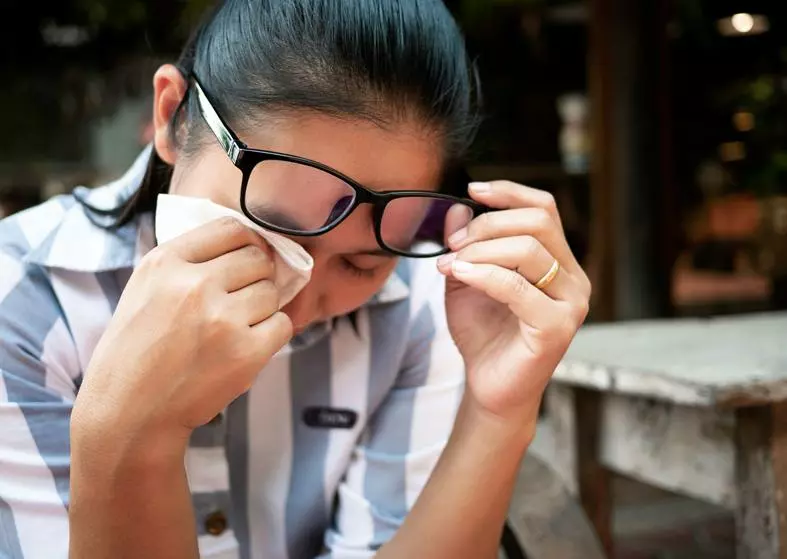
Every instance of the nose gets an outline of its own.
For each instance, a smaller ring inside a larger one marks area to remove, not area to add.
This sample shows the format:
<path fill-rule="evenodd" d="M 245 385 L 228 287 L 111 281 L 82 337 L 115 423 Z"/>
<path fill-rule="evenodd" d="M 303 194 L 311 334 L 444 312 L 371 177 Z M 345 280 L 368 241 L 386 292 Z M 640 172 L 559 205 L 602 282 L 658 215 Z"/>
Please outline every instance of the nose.
<path fill-rule="evenodd" d="M 324 305 L 325 277 L 325 258 L 310 245 L 307 249 L 314 259 L 314 265 L 310 281 L 282 310 L 290 319 L 296 332 L 300 332 L 310 325 L 326 318 Z"/>
<path fill-rule="evenodd" d="M 300 238 L 296 240 L 312 256 L 314 265 L 309 283 L 295 298 L 282 309 L 290 318 L 297 333 L 314 323 L 324 321 L 331 317 L 330 294 L 332 290 L 333 278 L 330 268 L 331 259 L 337 252 L 335 239 L 345 225 L 345 222 L 336 229 L 315 239 L 306 239 Z"/>
<path fill-rule="evenodd" d="M 296 333 L 302 331 L 309 325 L 321 319 L 318 290 L 310 283 L 289 303 L 282 309 L 288 316 L 292 322 Z"/>

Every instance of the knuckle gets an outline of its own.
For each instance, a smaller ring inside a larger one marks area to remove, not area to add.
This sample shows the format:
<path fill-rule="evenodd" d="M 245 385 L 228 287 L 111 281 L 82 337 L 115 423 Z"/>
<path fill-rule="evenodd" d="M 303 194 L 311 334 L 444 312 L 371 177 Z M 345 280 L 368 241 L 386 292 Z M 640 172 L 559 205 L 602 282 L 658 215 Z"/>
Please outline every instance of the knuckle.
<path fill-rule="evenodd" d="M 270 306 L 274 311 L 279 308 L 280 298 L 280 294 L 278 289 L 272 281 L 264 280 L 260 282 L 259 290 L 260 288 L 260 295 Z"/>
<path fill-rule="evenodd" d="M 277 317 L 278 322 L 277 326 L 283 338 L 289 339 L 293 336 L 294 332 L 294 326 L 292 321 L 289 316 L 285 313 L 281 312 L 277 312 L 275 316 Z"/>
<path fill-rule="evenodd" d="M 555 198 L 553 194 L 549 192 L 542 191 L 541 200 L 541 207 L 549 212 L 557 212 L 557 203 Z"/>
<path fill-rule="evenodd" d="M 215 307 L 204 312 L 202 324 L 205 334 L 208 339 L 224 339 L 234 328 L 233 323 L 228 313 L 224 312 L 220 309 Z"/>
<path fill-rule="evenodd" d="M 206 289 L 205 281 L 200 274 L 184 274 L 179 281 L 172 283 L 174 292 L 180 295 L 180 298 L 186 301 L 194 303 L 201 303 L 204 298 Z"/>
<path fill-rule="evenodd" d="M 535 237 L 531 236 L 523 236 L 521 243 L 521 247 L 522 257 L 525 259 L 530 260 L 538 256 L 541 250 L 541 244 Z"/>
<path fill-rule="evenodd" d="M 231 216 L 223 216 L 216 219 L 214 223 L 218 227 L 230 233 L 234 232 L 241 231 L 243 227 L 239 220 Z"/>
<path fill-rule="evenodd" d="M 155 247 L 143 256 L 140 262 L 140 268 L 156 270 L 165 267 L 172 259 L 175 256 L 171 248 L 170 248 L 166 244 Z"/>
<path fill-rule="evenodd" d="M 527 293 L 528 290 L 526 282 L 521 275 L 505 270 L 498 270 L 495 272 L 499 275 L 499 280 L 506 290 L 513 294 L 514 297 L 519 298 L 524 297 Z"/>
<path fill-rule="evenodd" d="M 593 286 L 590 280 L 583 271 L 582 280 L 582 284 L 585 295 L 588 300 L 592 297 L 593 290 Z"/>
<path fill-rule="evenodd" d="M 543 208 L 538 208 L 534 213 L 533 225 L 535 233 L 546 233 L 554 224 L 554 220 L 548 211 Z"/>
<path fill-rule="evenodd" d="M 231 216 L 224 216 L 216 220 L 216 224 L 221 230 L 223 234 L 231 238 L 240 240 L 252 238 L 252 231 L 239 220 Z"/>
<path fill-rule="evenodd" d="M 578 328 L 573 312 L 565 308 L 562 312 L 556 313 L 554 321 L 549 331 L 547 338 L 553 342 L 555 346 L 562 347 L 568 344 L 573 338 Z"/>
<path fill-rule="evenodd" d="M 590 310 L 590 304 L 588 299 L 583 297 L 574 307 L 574 311 L 576 322 L 580 325 L 584 322 L 588 315 Z"/>
<path fill-rule="evenodd" d="M 249 244 L 251 245 L 246 245 L 240 249 L 245 258 L 256 261 L 259 264 L 267 264 L 271 262 L 271 255 L 261 246 L 257 244 Z"/>

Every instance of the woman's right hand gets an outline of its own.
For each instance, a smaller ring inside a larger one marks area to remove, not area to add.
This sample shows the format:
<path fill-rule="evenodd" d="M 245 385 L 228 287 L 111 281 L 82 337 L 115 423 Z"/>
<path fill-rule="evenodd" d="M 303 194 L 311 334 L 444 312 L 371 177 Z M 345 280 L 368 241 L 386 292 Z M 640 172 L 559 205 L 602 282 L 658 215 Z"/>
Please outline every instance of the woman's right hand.
<path fill-rule="evenodd" d="M 148 434 L 173 434 L 185 441 L 193 429 L 211 420 L 233 400 L 250 388 L 259 372 L 273 355 L 289 341 L 292 335 L 292 324 L 287 316 L 279 310 L 278 292 L 272 280 L 274 266 L 269 247 L 259 235 L 232 218 L 222 218 L 196 229 L 154 249 L 144 257 L 127 284 L 113 317 L 94 352 L 74 406 L 72 417 L 72 437 L 103 431 L 114 438 L 120 433 L 137 440 L 144 440 Z"/>

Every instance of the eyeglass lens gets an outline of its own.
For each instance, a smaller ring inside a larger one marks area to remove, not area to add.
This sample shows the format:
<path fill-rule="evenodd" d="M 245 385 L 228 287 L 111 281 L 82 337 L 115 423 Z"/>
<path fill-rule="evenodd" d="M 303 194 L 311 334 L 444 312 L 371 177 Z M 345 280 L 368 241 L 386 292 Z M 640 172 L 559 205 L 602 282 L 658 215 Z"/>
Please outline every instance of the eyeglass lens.
<path fill-rule="evenodd" d="M 314 232 L 330 226 L 344 218 L 355 202 L 355 191 L 351 185 L 329 173 L 313 167 L 288 161 L 265 160 L 255 166 L 248 179 L 245 200 L 246 209 L 257 219 L 263 223 L 295 232 Z M 459 203 L 426 195 L 399 198 L 389 201 L 385 208 L 380 225 L 381 238 L 386 248 L 413 255 L 430 255 L 445 252 L 446 236 L 469 223 L 473 216 L 472 208 Z M 370 205 L 357 211 L 371 211 Z"/>

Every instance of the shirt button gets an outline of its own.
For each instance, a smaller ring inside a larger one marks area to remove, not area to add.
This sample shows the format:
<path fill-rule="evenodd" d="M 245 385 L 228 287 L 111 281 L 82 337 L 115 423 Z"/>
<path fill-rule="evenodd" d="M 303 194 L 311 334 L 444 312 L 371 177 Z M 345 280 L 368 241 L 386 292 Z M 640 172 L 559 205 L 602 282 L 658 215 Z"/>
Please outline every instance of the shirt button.
<path fill-rule="evenodd" d="M 223 533 L 227 527 L 227 521 L 226 517 L 222 511 L 216 511 L 211 513 L 205 518 L 204 525 L 207 532 L 213 536 L 217 536 Z"/>

